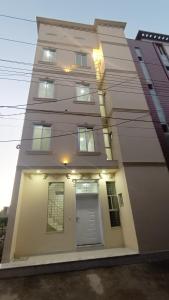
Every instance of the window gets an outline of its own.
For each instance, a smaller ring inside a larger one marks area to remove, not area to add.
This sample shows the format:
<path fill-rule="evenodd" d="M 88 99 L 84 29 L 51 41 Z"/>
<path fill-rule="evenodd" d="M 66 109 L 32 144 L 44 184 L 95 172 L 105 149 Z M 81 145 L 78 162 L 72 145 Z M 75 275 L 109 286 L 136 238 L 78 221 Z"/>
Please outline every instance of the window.
<path fill-rule="evenodd" d="M 79 127 L 78 130 L 78 138 L 80 152 L 81 151 L 93 152 L 94 150 L 94 143 L 93 128 Z"/>
<path fill-rule="evenodd" d="M 46 62 L 51 62 L 51 63 L 55 61 L 56 54 L 56 50 L 50 49 L 43 49 L 42 56 L 42 60 Z"/>
<path fill-rule="evenodd" d="M 111 227 L 121 226 L 120 225 L 120 218 L 119 209 L 118 198 L 116 194 L 115 185 L 115 183 L 113 182 L 106 182 L 107 194 L 108 199 L 109 211 Z"/>
<path fill-rule="evenodd" d="M 78 84 L 77 83 L 76 88 L 77 101 L 81 101 L 88 102 L 90 101 L 90 94 L 89 85 L 86 85 Z"/>
<path fill-rule="evenodd" d="M 76 194 L 82 194 L 80 193 L 84 194 L 88 193 L 93 194 L 97 194 L 98 192 L 98 185 L 96 180 L 78 180 L 76 183 Z"/>
<path fill-rule="evenodd" d="M 54 231 L 59 232 L 63 232 L 64 226 L 64 182 L 49 182 L 48 191 L 48 206 L 47 225 L 47 231 L 49 232 Z"/>
<path fill-rule="evenodd" d="M 53 98 L 54 94 L 54 82 L 50 80 L 40 80 L 38 93 L 38 97 L 41 98 Z"/>
<path fill-rule="evenodd" d="M 43 125 L 34 125 L 33 135 L 32 150 L 38 151 L 36 150 L 43 151 L 48 151 L 50 149 L 51 133 L 51 126 Z"/>
<path fill-rule="evenodd" d="M 87 54 L 85 53 L 76 53 L 76 65 L 83 67 L 87 66 Z"/>
<path fill-rule="evenodd" d="M 112 137 L 110 133 L 109 135 L 108 128 L 103 128 L 104 143 L 105 147 L 106 154 L 107 158 L 107 160 L 112 160 L 112 156 L 111 145 L 111 141 Z"/>

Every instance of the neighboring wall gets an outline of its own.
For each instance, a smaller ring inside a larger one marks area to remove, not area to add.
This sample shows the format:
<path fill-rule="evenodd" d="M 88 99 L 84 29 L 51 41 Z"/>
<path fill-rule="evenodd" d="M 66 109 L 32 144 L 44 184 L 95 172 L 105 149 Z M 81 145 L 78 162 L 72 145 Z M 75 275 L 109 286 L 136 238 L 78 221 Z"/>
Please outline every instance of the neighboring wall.
<path fill-rule="evenodd" d="M 169 169 L 169 133 L 165 133 L 162 127 L 159 123 L 159 119 L 151 97 L 150 95 L 150 91 L 147 85 L 140 67 L 140 63 L 137 56 L 135 51 L 135 47 L 140 48 L 143 58 L 149 73 L 155 89 L 159 99 L 160 103 L 165 115 L 166 120 L 169 124 L 169 103 L 168 99 L 169 87 L 169 73 L 164 67 L 159 57 L 156 42 L 140 40 L 130 40 L 129 38 L 128 43 L 132 54 L 133 60 L 134 58 L 136 68 L 141 79 L 142 84 L 145 95 L 156 130 L 159 139 L 166 161 Z M 168 44 L 164 45 L 167 51 L 169 46 Z"/>
<path fill-rule="evenodd" d="M 105 101 L 107 110 L 107 114 L 110 118 L 109 123 L 112 133 L 113 140 L 112 144 L 114 156 L 114 159 L 118 159 L 121 167 L 116 176 L 118 179 L 118 187 L 117 192 L 122 193 L 123 199 L 123 205 L 121 209 L 122 220 L 124 221 L 123 230 L 127 239 L 126 244 L 134 246 L 134 232 L 136 229 L 136 234 L 140 252 L 165 250 L 169 250 L 169 242 L 168 238 L 169 234 L 168 220 L 169 202 L 169 177 L 165 161 L 152 120 L 151 116 L 134 62 L 127 43 L 121 29 L 115 32 L 112 31 L 112 35 L 119 36 L 119 42 L 115 41 L 110 43 L 108 41 L 102 45 L 103 55 L 106 57 L 105 62 L 105 88 L 106 92 Z M 121 180 L 125 184 L 124 177 L 128 188 L 129 197 L 125 190 L 125 185 L 120 185 Z M 128 219 L 129 215 L 131 220 L 133 215 L 135 230 L 134 229 Z M 128 208 L 129 198 L 132 210 L 130 212 L 130 205 Z"/>

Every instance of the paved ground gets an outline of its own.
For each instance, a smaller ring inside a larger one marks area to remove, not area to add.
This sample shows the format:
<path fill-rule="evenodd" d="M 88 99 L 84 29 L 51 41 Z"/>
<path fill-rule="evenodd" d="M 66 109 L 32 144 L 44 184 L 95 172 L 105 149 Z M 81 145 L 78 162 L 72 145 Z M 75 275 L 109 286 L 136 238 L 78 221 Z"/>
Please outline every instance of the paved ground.
<path fill-rule="evenodd" d="M 118 266 L 107 268 L 91 269 L 91 270 L 75 272 L 60 273 L 48 275 L 41 275 L 30 277 L 0 280 L 0 300 L 70 300 L 91 300 L 107 300 L 111 299 L 120 300 L 169 300 L 169 262 L 164 262 L 162 263 L 141 264 L 124 266 Z"/>

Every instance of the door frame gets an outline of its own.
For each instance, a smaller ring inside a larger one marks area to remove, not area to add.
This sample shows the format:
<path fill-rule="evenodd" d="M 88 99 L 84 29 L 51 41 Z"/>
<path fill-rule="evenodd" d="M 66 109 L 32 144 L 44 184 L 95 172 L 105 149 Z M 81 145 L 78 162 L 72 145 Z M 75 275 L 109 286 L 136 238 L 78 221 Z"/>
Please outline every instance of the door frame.
<path fill-rule="evenodd" d="M 77 200 L 78 202 L 76 195 L 76 182 L 80 180 L 81 179 L 77 179 L 75 183 L 75 244 L 76 248 L 84 247 L 97 247 L 97 245 L 101 245 L 104 246 L 104 242 L 103 227 L 103 220 L 100 199 L 99 187 L 99 183 L 97 179 L 86 179 L 86 181 L 93 181 L 97 182 L 98 194 L 97 192 L 98 198 L 97 196 L 98 208 L 99 225 L 100 235 L 100 242 L 99 244 L 95 244 L 87 245 L 89 244 L 83 245 L 77 245 L 77 223 L 76 219 L 77 215 Z M 81 181 L 84 181 L 85 183 L 85 179 Z M 83 201 L 82 199 L 81 201 Z"/>

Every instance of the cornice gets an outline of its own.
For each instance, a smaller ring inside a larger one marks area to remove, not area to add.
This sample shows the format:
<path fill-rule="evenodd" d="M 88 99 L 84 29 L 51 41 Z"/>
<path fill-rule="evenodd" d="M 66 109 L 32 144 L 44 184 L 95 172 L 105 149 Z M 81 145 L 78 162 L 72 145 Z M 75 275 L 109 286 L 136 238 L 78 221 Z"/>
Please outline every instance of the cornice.
<path fill-rule="evenodd" d="M 116 27 L 125 29 L 126 24 L 125 22 L 121 22 L 109 20 L 99 19 L 95 19 L 94 24 L 90 25 L 91 24 L 86 24 L 74 22 L 66 21 L 55 19 L 46 18 L 42 17 L 36 17 L 37 25 L 39 31 L 39 25 L 42 24 L 57 26 L 73 29 L 77 30 L 81 30 L 96 33 L 97 31 L 97 27 L 100 26 Z"/>

